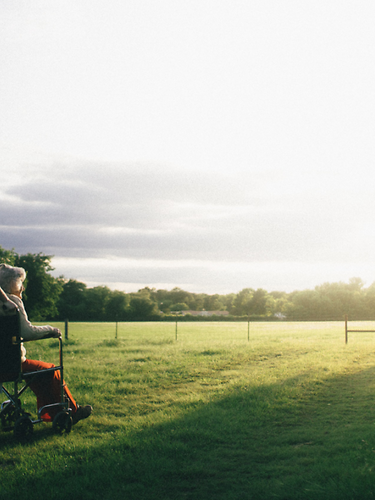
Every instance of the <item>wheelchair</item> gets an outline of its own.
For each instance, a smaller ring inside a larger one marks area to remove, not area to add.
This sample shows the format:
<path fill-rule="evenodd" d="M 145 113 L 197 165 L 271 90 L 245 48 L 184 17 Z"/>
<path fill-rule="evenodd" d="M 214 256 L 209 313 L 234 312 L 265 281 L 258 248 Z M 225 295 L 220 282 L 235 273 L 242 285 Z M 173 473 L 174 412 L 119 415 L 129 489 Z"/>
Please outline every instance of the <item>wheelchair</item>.
<path fill-rule="evenodd" d="M 63 360 L 62 339 L 59 337 L 59 366 L 38 371 L 22 373 L 21 366 L 21 344 L 23 340 L 20 335 L 20 324 L 18 310 L 15 313 L 0 317 L 0 375 L 1 393 L 7 398 L 1 405 L 0 418 L 2 430 L 12 431 L 17 440 L 24 440 L 32 437 L 34 425 L 43 421 L 42 414 L 49 409 L 54 408 L 59 410 L 54 417 L 52 424 L 53 431 L 58 434 L 69 433 L 72 427 L 72 420 L 71 411 L 64 396 L 63 381 Z M 61 387 L 61 402 L 46 405 L 39 409 L 36 419 L 32 419 L 30 414 L 23 410 L 20 399 L 22 395 L 36 378 L 58 370 L 60 371 Z M 48 334 L 42 339 L 51 338 L 52 334 Z"/>

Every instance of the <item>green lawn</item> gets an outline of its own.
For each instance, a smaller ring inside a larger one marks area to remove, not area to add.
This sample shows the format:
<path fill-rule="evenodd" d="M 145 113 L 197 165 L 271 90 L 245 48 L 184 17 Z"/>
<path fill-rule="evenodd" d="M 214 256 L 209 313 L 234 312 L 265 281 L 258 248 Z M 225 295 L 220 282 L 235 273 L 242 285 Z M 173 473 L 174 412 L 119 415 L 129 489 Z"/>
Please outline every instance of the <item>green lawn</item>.
<path fill-rule="evenodd" d="M 270 499 L 362 499 L 375 498 L 375 413 L 374 409 L 375 373 L 375 333 L 352 333 L 346 346 L 344 340 L 344 323 L 251 323 L 249 339 L 247 323 L 179 323 L 176 339 L 175 323 L 120 323 L 116 337 L 115 324 L 70 323 L 68 340 L 64 342 L 64 369 L 69 387 L 80 404 L 93 404 L 93 417 L 76 425 L 68 435 L 57 436 L 52 433 L 51 424 L 36 424 L 32 440 L 24 445 L 15 442 L 11 433 L 0 431 L 0 499 L 41 499 L 48 492 L 49 498 L 96 499 L 189 499 L 193 500 Z M 52 340 L 27 343 L 28 357 L 57 362 L 57 342 Z M 35 416 L 34 395 L 29 391 L 23 400 Z M 374 329 L 374 324 L 362 323 L 361 328 Z"/>

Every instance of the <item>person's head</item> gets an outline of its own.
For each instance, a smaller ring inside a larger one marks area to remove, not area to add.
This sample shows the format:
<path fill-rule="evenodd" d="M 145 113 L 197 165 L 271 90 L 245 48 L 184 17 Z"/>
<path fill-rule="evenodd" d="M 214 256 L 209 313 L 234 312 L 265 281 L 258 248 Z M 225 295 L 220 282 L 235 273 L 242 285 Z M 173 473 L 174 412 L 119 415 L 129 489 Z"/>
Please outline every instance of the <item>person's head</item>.
<path fill-rule="evenodd" d="M 12 294 L 17 296 L 21 296 L 23 289 L 24 291 L 23 283 L 26 277 L 26 273 L 24 269 L 19 267 L 14 267 L 7 264 L 0 264 L 0 287 L 8 294 Z"/>

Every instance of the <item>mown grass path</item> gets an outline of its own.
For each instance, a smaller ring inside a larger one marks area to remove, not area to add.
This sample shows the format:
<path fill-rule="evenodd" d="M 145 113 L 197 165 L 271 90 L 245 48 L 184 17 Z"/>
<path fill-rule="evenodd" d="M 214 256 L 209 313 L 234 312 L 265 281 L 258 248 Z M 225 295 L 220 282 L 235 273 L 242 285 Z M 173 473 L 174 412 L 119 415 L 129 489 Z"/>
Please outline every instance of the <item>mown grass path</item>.
<path fill-rule="evenodd" d="M 375 334 L 354 334 L 345 346 L 343 323 L 251 323 L 250 341 L 247 340 L 247 323 L 180 323 L 176 342 L 174 324 L 156 323 L 119 324 L 117 340 L 113 324 L 70 324 L 68 341 L 64 343 L 66 379 L 79 404 L 93 404 L 94 414 L 90 419 L 79 423 L 68 436 L 54 436 L 48 423 L 36 426 L 32 440 L 25 444 L 16 443 L 9 433 L 0 432 L 0 499 L 18 498 L 39 499 L 48 492 L 49 498 L 96 499 L 205 499 L 372 499 L 375 495 L 375 414 L 374 410 L 375 372 Z M 56 341 L 43 341 L 27 344 L 29 358 L 56 359 Z M 35 402 L 32 393 L 28 393 L 24 403 L 35 413 Z"/>

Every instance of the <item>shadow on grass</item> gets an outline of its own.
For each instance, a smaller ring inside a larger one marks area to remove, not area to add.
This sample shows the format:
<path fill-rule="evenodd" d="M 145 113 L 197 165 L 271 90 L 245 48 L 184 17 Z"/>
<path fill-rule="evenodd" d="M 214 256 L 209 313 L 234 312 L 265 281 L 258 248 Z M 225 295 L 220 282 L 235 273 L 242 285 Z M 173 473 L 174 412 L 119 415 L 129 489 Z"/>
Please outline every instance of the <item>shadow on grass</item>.
<path fill-rule="evenodd" d="M 4 486 L 0 498 L 18 498 L 39 499 L 46 490 L 50 498 L 68 497 L 81 500 L 104 499 L 170 500 L 175 499 L 207 500 L 256 499 L 330 499 L 369 499 L 375 496 L 375 449 L 373 399 L 375 368 L 354 375 L 311 381 L 307 375 L 275 384 L 254 389 L 238 388 L 229 395 L 206 404 L 192 404 L 182 416 L 159 425 L 152 425 L 133 433 L 125 431 L 126 426 L 101 426 L 94 420 L 80 423 L 69 436 L 63 438 L 74 444 L 74 432 L 78 430 L 81 439 L 87 425 L 92 436 L 93 428 L 97 428 L 97 445 L 86 450 L 81 448 L 67 457 L 66 466 L 59 468 L 47 464 L 32 476 L 25 474 L 13 490 Z M 40 436 L 45 438 L 49 431 L 44 429 Z M 28 444 L 23 451 L 28 454 Z"/>

